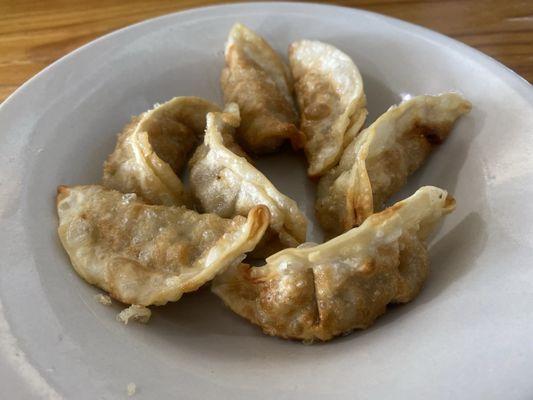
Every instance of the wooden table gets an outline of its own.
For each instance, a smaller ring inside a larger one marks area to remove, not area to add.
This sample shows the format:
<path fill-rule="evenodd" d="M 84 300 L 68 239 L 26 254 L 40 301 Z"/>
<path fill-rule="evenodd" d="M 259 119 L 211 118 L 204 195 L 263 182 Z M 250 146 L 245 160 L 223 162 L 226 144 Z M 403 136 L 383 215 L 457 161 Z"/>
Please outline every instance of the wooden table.
<path fill-rule="evenodd" d="M 103 34 L 148 18 L 193 7 L 224 2 L 215 0 L 162 0 L 158 1 L 142 0 L 87 0 L 83 1 L 65 0 L 46 0 L 42 1 L 20 0 L 0 0 L 0 102 L 33 75 L 63 55 Z M 365 9 L 388 15 L 428 27 L 464 42 L 499 60 L 529 81 L 533 83 L 533 0 L 338 0 L 331 3 Z"/>

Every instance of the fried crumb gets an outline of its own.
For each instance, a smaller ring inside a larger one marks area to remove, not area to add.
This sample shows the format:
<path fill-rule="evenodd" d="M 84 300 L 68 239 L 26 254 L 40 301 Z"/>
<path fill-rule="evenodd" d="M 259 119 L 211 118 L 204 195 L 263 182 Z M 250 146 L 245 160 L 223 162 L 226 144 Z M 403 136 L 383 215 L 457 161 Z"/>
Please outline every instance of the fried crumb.
<path fill-rule="evenodd" d="M 108 306 L 112 304 L 112 300 L 108 295 L 104 294 L 98 294 L 94 296 L 97 301 L 102 304 Z"/>
<path fill-rule="evenodd" d="M 128 396 L 133 396 L 136 392 L 136 384 L 132 382 L 129 382 L 127 386 L 127 392 Z"/>
<path fill-rule="evenodd" d="M 134 304 L 129 307 L 121 311 L 117 316 L 117 320 L 127 325 L 130 319 L 132 319 L 137 322 L 143 323 L 147 323 L 151 317 L 151 313 L 150 309 L 146 307 L 141 305 Z"/>

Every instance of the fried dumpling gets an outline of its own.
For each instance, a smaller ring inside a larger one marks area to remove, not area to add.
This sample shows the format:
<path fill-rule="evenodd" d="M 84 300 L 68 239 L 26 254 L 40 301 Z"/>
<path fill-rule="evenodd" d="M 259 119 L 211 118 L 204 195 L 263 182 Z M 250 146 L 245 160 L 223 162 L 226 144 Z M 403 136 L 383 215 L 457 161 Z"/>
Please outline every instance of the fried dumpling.
<path fill-rule="evenodd" d="M 199 209 L 205 212 L 215 213 L 220 216 L 228 218 L 238 215 L 247 215 L 258 203 L 267 206 L 271 216 L 269 229 L 253 253 L 254 257 L 265 257 L 283 248 L 296 246 L 305 241 L 306 236 L 307 220 L 295 201 L 279 192 L 270 181 L 247 160 L 228 129 L 228 125 L 237 126 L 239 121 L 239 110 L 237 104 L 231 103 L 223 113 L 209 113 L 207 117 L 207 126 L 203 145 L 199 146 L 189 163 L 191 191 Z"/>
<path fill-rule="evenodd" d="M 259 206 L 251 210 L 247 218 L 240 216 L 230 219 L 225 219 L 213 214 L 200 214 L 184 207 L 148 205 L 131 193 L 125 194 L 96 185 L 67 187 L 58 187 L 57 206 L 59 218 L 59 237 L 77 273 L 89 283 L 98 286 L 123 303 L 143 305 L 160 305 L 177 300 L 186 292 L 194 291 L 229 266 L 242 261 L 245 253 L 251 251 L 261 238 L 268 225 L 269 213 L 267 207 Z"/>
<path fill-rule="evenodd" d="M 445 191 L 434 187 L 423 187 L 413 195 L 380 213 L 372 215 L 361 225 L 321 245 L 284 250 L 268 258 L 263 267 L 251 267 L 245 264 L 231 267 L 213 281 L 212 289 L 233 311 L 261 327 L 265 333 L 276 336 L 306 340 L 327 340 L 350 331 L 369 327 L 375 319 L 386 311 L 387 303 L 406 303 L 418 294 L 428 274 L 428 255 L 424 241 L 435 225 L 443 216 L 454 209 L 455 202 Z"/>
<path fill-rule="evenodd" d="M 289 139 L 295 148 L 301 148 L 303 136 L 297 128 L 298 116 L 292 96 L 292 81 L 289 70 L 277 53 L 273 50 L 265 40 L 249 29 L 241 24 L 237 23 L 231 28 L 225 49 L 225 59 L 226 65 L 221 74 L 221 85 L 225 102 L 234 102 L 238 104 L 240 109 L 242 122 L 237 131 L 238 141 L 249 151 L 256 153 L 263 153 L 275 151 L 285 140 Z"/>
<path fill-rule="evenodd" d="M 403 186 L 410 175 L 420 167 L 433 149 L 447 138 L 457 118 L 470 111 L 471 104 L 457 93 L 445 93 L 435 96 L 418 96 L 392 107 L 353 140 L 345 150 L 338 165 L 321 178 L 317 190 L 316 215 L 323 229 L 330 234 L 339 234 L 361 223 L 371 214 L 382 209 L 386 200 Z"/>
<path fill-rule="evenodd" d="M 196 97 L 177 97 L 134 118 L 131 123 L 126 126 L 118 138 L 115 150 L 104 164 L 103 185 L 126 193 L 136 193 L 152 204 L 173 205 L 189 204 L 189 197 L 183 184 L 178 176 L 187 162 L 189 155 L 202 138 L 205 127 L 205 117 L 208 112 L 220 110 L 218 106 L 206 100 Z"/>
<path fill-rule="evenodd" d="M 300 112 L 300 128 L 305 136 L 305 143 L 304 148 L 309 163 L 308 174 L 313 177 L 322 175 L 338 162 L 344 149 L 360 130 L 367 116 L 366 101 L 362 79 L 358 69 L 350 57 L 331 45 L 317 41 L 303 40 L 291 44 L 289 51 L 289 61 L 294 80 L 295 91 Z"/>

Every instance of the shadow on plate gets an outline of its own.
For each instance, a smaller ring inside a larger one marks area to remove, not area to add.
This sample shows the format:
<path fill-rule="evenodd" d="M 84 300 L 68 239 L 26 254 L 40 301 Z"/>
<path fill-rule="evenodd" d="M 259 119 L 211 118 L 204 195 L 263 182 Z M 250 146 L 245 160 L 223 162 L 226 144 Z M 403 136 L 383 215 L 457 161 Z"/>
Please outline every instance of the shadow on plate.
<path fill-rule="evenodd" d="M 209 285 L 205 285 L 196 292 L 186 294 L 177 302 L 168 304 L 163 307 L 153 307 L 152 310 L 156 320 L 160 319 L 173 328 L 173 333 L 177 336 L 195 336 L 197 337 L 215 335 L 250 336 L 256 336 L 257 332 L 251 325 L 227 308 L 219 298 L 210 291 Z"/>
<path fill-rule="evenodd" d="M 400 103 L 403 99 L 398 94 L 394 92 L 380 80 L 370 75 L 362 73 L 365 91 L 367 99 L 367 109 L 369 113 L 365 122 L 363 129 L 369 126 L 380 116 L 392 106 Z"/>

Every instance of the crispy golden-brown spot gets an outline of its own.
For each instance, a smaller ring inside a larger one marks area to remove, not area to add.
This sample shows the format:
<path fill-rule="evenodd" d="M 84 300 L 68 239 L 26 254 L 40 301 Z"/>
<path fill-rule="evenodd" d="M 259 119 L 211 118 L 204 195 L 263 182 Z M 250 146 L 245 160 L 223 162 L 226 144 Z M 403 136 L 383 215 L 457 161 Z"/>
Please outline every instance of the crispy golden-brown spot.
<path fill-rule="evenodd" d="M 404 185 L 411 174 L 421 167 L 434 148 L 444 141 L 449 134 L 456 119 L 470 110 L 470 103 L 456 93 L 446 93 L 438 96 L 418 96 L 390 109 L 352 141 L 345 150 L 338 165 L 321 178 L 318 187 L 315 209 L 317 217 L 322 227 L 331 235 L 339 234 L 361 223 L 371 214 L 382 209 L 388 199 Z"/>
<path fill-rule="evenodd" d="M 213 280 L 212 289 L 233 311 L 261 327 L 265 333 L 276 336 L 299 339 L 306 341 L 327 340 L 355 329 L 366 329 L 385 311 L 388 304 L 408 302 L 418 294 L 428 274 L 428 257 L 424 242 L 432 227 L 445 215 L 453 210 L 445 191 L 432 187 L 423 187 L 409 198 L 380 213 L 372 215 L 361 225 L 321 245 L 284 250 L 268 258 L 263 267 L 234 266 Z"/>
<path fill-rule="evenodd" d="M 303 136 L 297 128 L 298 116 L 291 94 L 292 84 L 289 71 L 277 53 L 269 46 L 267 42 L 249 29 L 240 24 L 236 24 L 230 32 L 225 51 L 225 57 L 226 65 L 221 74 L 221 85 L 226 103 L 233 102 L 237 103 L 240 109 L 242 122 L 237 131 L 237 137 L 239 141 L 246 149 L 255 153 L 263 153 L 275 151 L 286 139 L 290 140 L 295 148 L 300 148 L 303 143 Z"/>
<path fill-rule="evenodd" d="M 269 223 L 269 210 L 262 205 L 251 209 L 247 218 L 240 216 L 230 219 L 225 219 L 213 214 L 201 214 L 183 207 L 151 206 L 134 197 L 95 185 L 94 186 L 58 187 L 57 205 L 60 223 L 58 230 L 61 241 L 71 260 L 73 266 L 82 278 L 108 292 L 114 298 L 125 303 L 142 305 L 159 304 L 178 300 L 183 293 L 195 290 L 233 263 L 241 261 L 245 253 L 251 251 L 260 240 Z"/>

